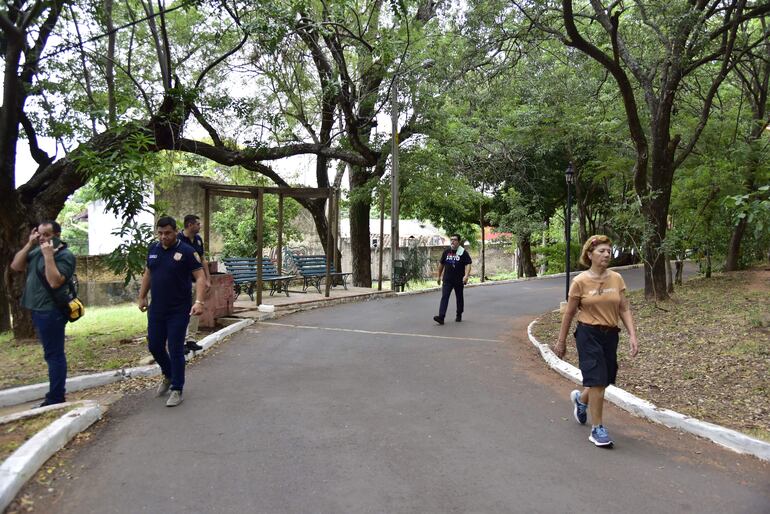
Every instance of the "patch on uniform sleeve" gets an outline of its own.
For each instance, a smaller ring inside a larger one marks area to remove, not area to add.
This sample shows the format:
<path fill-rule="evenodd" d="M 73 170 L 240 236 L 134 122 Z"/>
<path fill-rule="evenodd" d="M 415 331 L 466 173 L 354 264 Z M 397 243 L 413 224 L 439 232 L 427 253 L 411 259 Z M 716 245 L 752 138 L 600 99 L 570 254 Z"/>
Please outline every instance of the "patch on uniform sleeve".
<path fill-rule="evenodd" d="M 180 261 L 183 255 L 179 252 L 177 252 L 173 255 L 173 259 L 176 261 Z"/>
<path fill-rule="evenodd" d="M 196 260 L 200 263 L 201 263 L 201 259 L 200 255 L 196 252 L 193 253 Z"/>

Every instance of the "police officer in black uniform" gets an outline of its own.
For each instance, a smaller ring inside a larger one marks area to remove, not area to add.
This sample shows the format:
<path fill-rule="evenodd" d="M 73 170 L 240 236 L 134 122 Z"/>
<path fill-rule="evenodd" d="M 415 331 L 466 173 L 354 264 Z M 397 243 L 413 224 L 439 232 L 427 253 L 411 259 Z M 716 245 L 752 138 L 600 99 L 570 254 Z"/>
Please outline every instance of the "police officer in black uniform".
<path fill-rule="evenodd" d="M 205 277 L 199 257 L 192 247 L 178 240 L 176 221 L 170 217 L 161 217 L 157 223 L 157 232 L 159 241 L 150 245 L 144 274 L 141 285 L 138 302 L 139 310 L 148 311 L 148 348 L 162 370 L 163 378 L 157 390 L 157 396 L 163 396 L 171 389 L 166 405 L 173 408 L 182 402 L 182 395 L 185 379 L 185 367 L 184 344 L 186 330 L 191 315 L 199 316 L 203 311 L 205 288 Z M 192 290 L 191 275 L 195 278 L 197 296 L 193 304 L 191 298 Z M 150 292 L 152 301 L 148 306 L 147 292 Z"/>
<path fill-rule="evenodd" d="M 208 264 L 205 258 L 205 253 L 203 241 L 199 234 L 200 230 L 200 219 L 197 215 L 189 214 L 184 217 L 184 229 L 177 234 L 177 239 L 193 247 L 200 258 L 205 277 L 205 294 L 207 294 L 211 286 Z M 191 316 L 185 337 L 185 353 L 193 352 L 202 350 L 202 348 L 193 337 L 198 332 L 198 324 L 199 318 L 196 316 Z"/>
<path fill-rule="evenodd" d="M 442 295 L 440 303 L 439 315 L 433 317 L 434 321 L 443 326 L 451 292 L 455 292 L 457 308 L 455 321 L 461 322 L 464 309 L 463 287 L 468 281 L 471 270 L 472 259 L 469 254 L 460 244 L 460 237 L 457 233 L 450 236 L 450 247 L 443 252 L 440 261 L 438 273 L 438 284 L 442 286 L 442 275 L 443 277 Z"/>

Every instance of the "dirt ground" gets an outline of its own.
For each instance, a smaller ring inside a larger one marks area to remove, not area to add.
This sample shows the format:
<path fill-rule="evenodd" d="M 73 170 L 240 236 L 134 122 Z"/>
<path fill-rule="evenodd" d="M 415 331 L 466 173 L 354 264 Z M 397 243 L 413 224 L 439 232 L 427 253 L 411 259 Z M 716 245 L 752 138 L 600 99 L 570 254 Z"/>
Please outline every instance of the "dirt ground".
<path fill-rule="evenodd" d="M 656 304 L 645 301 L 641 291 L 629 294 L 636 324 L 640 350 L 636 358 L 628 357 L 625 329 L 622 333 L 618 355 L 620 368 L 617 385 L 659 406 L 731 428 L 770 441 L 770 320 L 770 269 L 757 268 L 753 270 L 713 275 L 710 279 L 698 278 L 685 282 L 684 286 L 677 289 L 672 300 Z M 534 334 L 542 342 L 553 344 L 556 340 L 561 321 L 560 313 L 547 313 L 534 328 Z M 577 358 L 571 329 L 565 360 L 577 366 Z"/>

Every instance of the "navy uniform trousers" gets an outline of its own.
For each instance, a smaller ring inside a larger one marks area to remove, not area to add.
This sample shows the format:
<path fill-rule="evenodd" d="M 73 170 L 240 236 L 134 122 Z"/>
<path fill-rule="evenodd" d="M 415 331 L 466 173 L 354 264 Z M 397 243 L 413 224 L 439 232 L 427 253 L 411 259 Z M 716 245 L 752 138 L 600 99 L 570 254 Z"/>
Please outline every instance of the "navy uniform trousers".
<path fill-rule="evenodd" d="M 158 312 L 153 310 L 151 304 L 148 315 L 148 349 L 161 369 L 163 375 L 171 380 L 171 390 L 183 391 L 185 379 L 185 361 L 184 346 L 186 332 L 190 316 L 189 307 L 185 310 L 179 310 L 175 312 Z"/>

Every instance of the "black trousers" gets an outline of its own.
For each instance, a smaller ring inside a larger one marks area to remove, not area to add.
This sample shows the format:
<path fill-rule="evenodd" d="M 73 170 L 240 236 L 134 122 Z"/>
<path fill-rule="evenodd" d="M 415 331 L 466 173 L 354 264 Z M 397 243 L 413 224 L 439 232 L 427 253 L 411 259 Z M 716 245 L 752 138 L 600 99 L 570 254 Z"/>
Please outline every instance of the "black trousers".
<path fill-rule="evenodd" d="M 444 318 L 448 307 L 449 298 L 453 290 L 455 293 L 457 308 L 457 315 L 463 314 L 464 306 L 463 289 L 464 285 L 462 281 L 455 283 L 444 280 L 442 283 L 442 294 L 439 311 L 439 317 Z"/>

